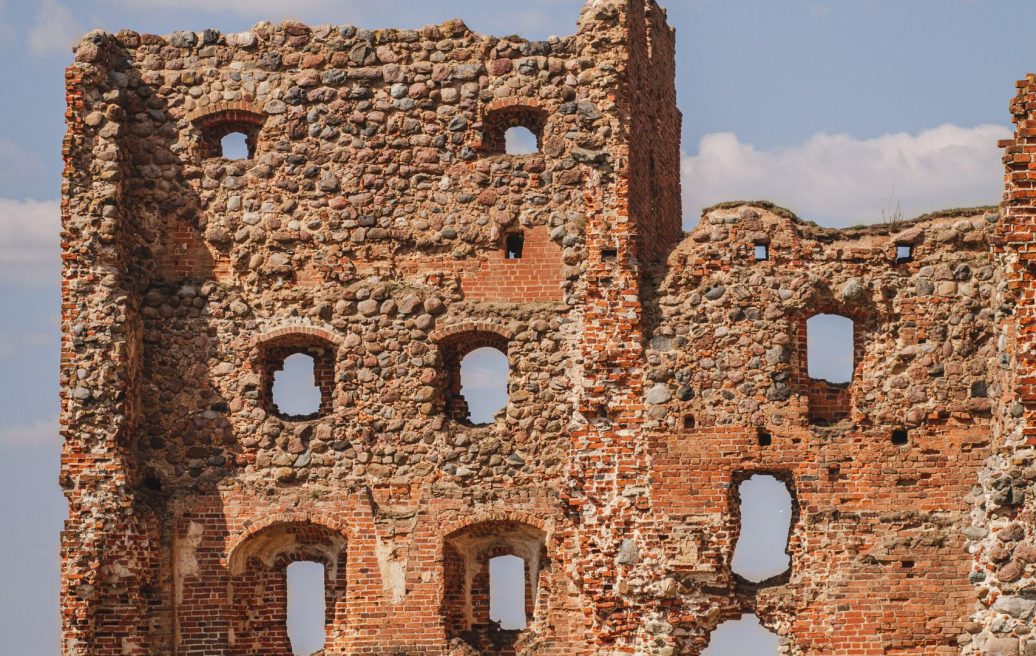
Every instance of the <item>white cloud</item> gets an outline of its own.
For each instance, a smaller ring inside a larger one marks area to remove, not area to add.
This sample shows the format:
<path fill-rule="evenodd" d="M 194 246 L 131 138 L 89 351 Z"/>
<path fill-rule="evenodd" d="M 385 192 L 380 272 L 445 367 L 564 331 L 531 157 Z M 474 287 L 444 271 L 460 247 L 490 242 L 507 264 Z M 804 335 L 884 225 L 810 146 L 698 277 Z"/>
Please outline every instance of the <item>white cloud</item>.
<path fill-rule="evenodd" d="M 59 247 L 60 241 L 60 206 L 58 201 L 45 201 L 0 199 L 0 283 L 34 286 L 56 285 L 59 281 L 60 269 Z"/>
<path fill-rule="evenodd" d="M 29 50 L 38 56 L 61 55 L 67 55 L 71 52 L 71 48 L 86 30 L 69 9 L 55 0 L 44 0 L 41 4 L 34 23 L 28 32 L 27 39 Z"/>
<path fill-rule="evenodd" d="M 0 446 L 45 446 L 59 443 L 60 439 L 58 417 L 53 417 L 24 424 L 0 427 Z"/>
<path fill-rule="evenodd" d="M 882 220 L 882 212 L 900 203 L 905 217 L 943 208 L 999 203 L 1002 190 L 1003 170 L 997 140 L 1011 136 L 1006 126 L 990 125 L 964 128 L 949 124 L 915 134 L 899 133 L 868 139 L 819 133 L 799 145 L 765 152 L 739 140 L 734 133 L 713 133 L 701 138 L 697 155 L 683 155 L 682 179 L 685 216 L 692 225 L 696 223 L 702 208 L 727 200 L 769 200 L 804 217 L 824 224 L 841 226 Z"/>

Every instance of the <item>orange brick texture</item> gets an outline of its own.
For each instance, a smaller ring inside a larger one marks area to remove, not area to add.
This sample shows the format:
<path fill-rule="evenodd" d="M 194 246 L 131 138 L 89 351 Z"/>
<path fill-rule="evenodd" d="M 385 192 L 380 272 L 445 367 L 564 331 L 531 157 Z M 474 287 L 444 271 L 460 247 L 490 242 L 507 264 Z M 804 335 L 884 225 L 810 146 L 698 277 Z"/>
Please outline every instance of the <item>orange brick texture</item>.
<path fill-rule="evenodd" d="M 682 234 L 674 37 L 663 10 L 649 0 L 591 0 L 573 35 L 540 42 L 476 35 L 458 20 L 414 30 L 261 23 L 244 33 L 87 34 L 66 74 L 68 104 L 63 199 L 62 484 L 71 507 L 62 540 L 62 651 L 65 656 L 288 655 L 286 571 L 291 562 L 314 561 L 325 566 L 326 655 L 463 656 L 700 655 L 719 623 L 751 611 L 780 638 L 780 656 L 1035 655 L 1033 484 L 1036 477 L 1033 237 L 1036 220 L 1036 79 L 1023 82 L 1014 109 L 1020 132 L 1006 145 L 1007 189 L 1003 207 L 960 210 L 856 230 L 820 229 L 769 203 L 728 203 L 708 209 L 693 232 Z M 758 585 L 736 576 L 729 565 L 741 529 L 737 484 L 758 472 L 786 481 L 794 500 L 788 571 Z M 478 347 L 496 348 L 509 359 L 508 404 L 489 425 L 472 425 L 461 390 L 460 360 Z M 847 386 L 808 377 L 806 320 L 823 311 L 855 321 L 855 368 Z M 526 630 L 507 631 L 489 619 L 489 559 L 514 554 L 525 562 Z M 312 355 L 322 404 L 313 416 L 287 416 L 272 402 L 273 375 L 295 352 Z M 537 133 L 539 153 L 508 155 L 502 133 L 518 124 Z M 250 158 L 226 160 L 216 146 L 231 131 L 247 135 Z M 896 246 L 914 248 L 910 262 L 896 262 Z M 769 260 L 755 261 L 754 246 L 769 245 Z M 521 258 L 506 253 L 520 233 Z"/>

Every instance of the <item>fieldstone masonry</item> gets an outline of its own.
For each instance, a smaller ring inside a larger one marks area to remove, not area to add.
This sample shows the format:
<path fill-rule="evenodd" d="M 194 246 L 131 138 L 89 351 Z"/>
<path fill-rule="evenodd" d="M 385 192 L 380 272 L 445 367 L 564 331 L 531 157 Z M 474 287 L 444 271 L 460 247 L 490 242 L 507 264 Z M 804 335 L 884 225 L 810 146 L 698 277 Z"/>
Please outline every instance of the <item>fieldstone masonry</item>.
<path fill-rule="evenodd" d="M 674 87 L 674 33 L 651 0 L 589 0 L 573 36 L 540 41 L 475 35 L 459 20 L 411 31 L 260 23 L 247 33 L 87 34 L 66 74 L 68 101 L 63 214 L 62 483 L 71 507 L 63 539 L 63 653 L 67 656 L 290 654 L 285 625 L 285 567 L 302 559 L 325 564 L 327 654 L 460 655 L 701 654 L 717 624 L 750 611 L 781 638 L 781 655 L 1035 655 L 1036 587 L 1036 76 L 1022 81 L 1012 109 L 1019 131 L 1005 146 L 1006 191 L 1002 207 L 947 211 L 906 222 L 843 230 L 819 228 L 767 203 L 730 203 L 707 209 L 693 232 L 681 234 L 678 112 Z M 794 500 L 789 572 L 756 585 L 731 573 L 730 561 L 740 528 L 737 485 L 756 472 L 786 481 Z M 509 357 L 509 403 L 490 426 L 471 425 L 459 384 L 459 358 L 477 346 L 497 347 Z M 837 313 L 855 321 L 855 368 L 848 386 L 809 379 L 805 324 L 815 313 Z M 505 553 L 525 560 L 528 629 L 506 632 L 488 619 L 488 559 Z M 272 375 L 293 352 L 312 355 L 322 400 L 313 416 L 286 415 L 271 400 Z M 510 126 L 526 126 L 538 136 L 539 153 L 509 156 L 502 135 Z M 250 157 L 227 160 L 219 142 L 228 133 L 244 134 Z"/>

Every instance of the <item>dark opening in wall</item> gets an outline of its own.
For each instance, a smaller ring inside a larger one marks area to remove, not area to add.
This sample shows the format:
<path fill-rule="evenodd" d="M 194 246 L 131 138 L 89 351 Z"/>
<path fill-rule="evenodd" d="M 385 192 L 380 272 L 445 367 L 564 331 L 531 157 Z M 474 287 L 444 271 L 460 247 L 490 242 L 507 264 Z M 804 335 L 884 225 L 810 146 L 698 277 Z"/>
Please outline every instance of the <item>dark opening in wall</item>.
<path fill-rule="evenodd" d="M 524 630 L 527 626 L 525 595 L 526 566 L 524 560 L 514 555 L 502 555 L 489 560 L 489 619 L 498 623 L 502 630 Z"/>
<path fill-rule="evenodd" d="M 772 434 L 762 428 L 757 428 L 757 441 L 759 446 L 763 447 L 767 447 L 772 445 L 773 439 Z"/>
<path fill-rule="evenodd" d="M 896 255 L 895 262 L 898 264 L 906 263 L 913 260 L 913 253 L 914 247 L 910 244 L 900 244 L 896 246 Z"/>
<path fill-rule="evenodd" d="M 711 634 L 707 648 L 702 652 L 702 656 L 777 656 L 779 647 L 779 640 L 778 636 L 764 628 L 755 614 L 745 614 L 740 619 L 724 622 Z"/>
<path fill-rule="evenodd" d="M 505 249 L 506 259 L 522 259 L 524 244 L 524 232 L 512 232 L 505 235 Z"/>
<path fill-rule="evenodd" d="M 892 444 L 899 446 L 903 446 L 909 444 L 909 434 L 907 430 L 903 428 L 892 430 L 891 439 Z"/>
<path fill-rule="evenodd" d="M 617 258 L 617 249 L 613 248 L 605 248 L 601 250 L 601 259 L 606 262 L 615 261 Z"/>
<path fill-rule="evenodd" d="M 695 428 L 695 417 L 692 415 L 686 415 L 683 419 L 683 429 L 688 430 Z"/>
<path fill-rule="evenodd" d="M 807 320 L 807 342 L 808 374 L 810 378 L 836 384 L 845 384 L 852 380 L 855 363 L 854 322 L 847 317 L 833 314 L 818 314 Z"/>
<path fill-rule="evenodd" d="M 528 128 L 524 126 L 516 126 L 507 129 L 505 133 L 505 153 L 509 155 L 522 155 L 533 154 L 539 152 L 539 137 Z"/>
<path fill-rule="evenodd" d="M 323 649 L 326 641 L 326 599 L 325 568 L 322 563 L 310 561 L 296 561 L 288 565 L 286 571 L 287 601 L 287 632 L 293 653 L 297 656 L 308 656 Z"/>
<path fill-rule="evenodd" d="M 754 257 L 756 261 L 765 261 L 769 259 L 769 244 L 754 244 Z"/>
<path fill-rule="evenodd" d="M 740 530 L 730 567 L 734 573 L 753 583 L 758 583 L 787 572 L 790 566 L 788 543 L 793 515 L 793 499 L 788 484 L 771 475 L 754 475 L 738 485 L 736 502 L 740 520 Z"/>

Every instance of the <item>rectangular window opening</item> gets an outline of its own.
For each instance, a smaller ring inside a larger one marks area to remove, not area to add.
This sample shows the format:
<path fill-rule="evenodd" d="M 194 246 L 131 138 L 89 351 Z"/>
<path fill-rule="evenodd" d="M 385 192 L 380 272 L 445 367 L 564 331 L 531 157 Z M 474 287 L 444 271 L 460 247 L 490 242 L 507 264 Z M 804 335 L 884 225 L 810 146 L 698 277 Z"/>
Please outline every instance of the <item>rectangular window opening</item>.
<path fill-rule="evenodd" d="M 913 260 L 913 245 L 907 244 L 901 244 L 896 246 L 896 258 L 895 262 L 898 264 L 906 263 Z"/>
<path fill-rule="evenodd" d="M 602 261 L 615 261 L 617 258 L 617 249 L 613 248 L 606 248 L 601 250 L 601 257 Z"/>
<path fill-rule="evenodd" d="M 754 257 L 756 261 L 765 261 L 769 259 L 769 249 L 768 244 L 755 244 L 754 249 Z"/>
<path fill-rule="evenodd" d="M 513 631 L 527 628 L 528 619 L 526 615 L 526 568 L 524 559 L 511 555 L 493 557 L 489 562 L 489 616 L 491 621 L 498 623 L 499 629 Z"/>
<path fill-rule="evenodd" d="M 772 434 L 761 428 L 757 429 L 757 439 L 759 447 L 767 447 L 772 445 L 773 439 Z"/>
<path fill-rule="evenodd" d="M 521 259 L 522 257 L 524 244 L 524 234 L 520 232 L 514 232 L 507 235 L 505 239 L 505 247 L 506 259 Z"/>

